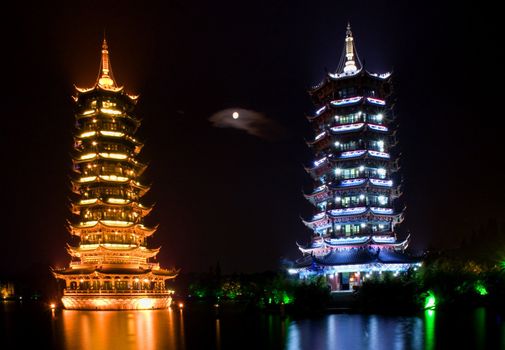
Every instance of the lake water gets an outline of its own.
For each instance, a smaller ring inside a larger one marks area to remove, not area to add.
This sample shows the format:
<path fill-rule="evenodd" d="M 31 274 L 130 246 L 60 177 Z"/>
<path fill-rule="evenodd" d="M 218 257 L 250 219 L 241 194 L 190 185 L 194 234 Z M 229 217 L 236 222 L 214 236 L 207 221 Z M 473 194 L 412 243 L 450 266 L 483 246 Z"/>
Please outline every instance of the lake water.
<path fill-rule="evenodd" d="M 85 311 L 51 310 L 40 304 L 4 302 L 0 306 L 0 349 L 26 349 L 32 343 L 31 349 L 94 349 L 122 350 L 135 349 L 149 350 L 160 349 L 176 350 L 183 349 L 318 349 L 368 349 L 372 350 L 391 349 L 505 349 L 505 319 L 494 311 L 483 308 L 458 312 L 427 311 L 420 315 L 407 317 L 352 314 L 330 314 L 317 318 L 297 320 L 277 315 L 247 314 L 224 310 L 217 319 L 213 311 L 199 308 L 146 311 Z"/>

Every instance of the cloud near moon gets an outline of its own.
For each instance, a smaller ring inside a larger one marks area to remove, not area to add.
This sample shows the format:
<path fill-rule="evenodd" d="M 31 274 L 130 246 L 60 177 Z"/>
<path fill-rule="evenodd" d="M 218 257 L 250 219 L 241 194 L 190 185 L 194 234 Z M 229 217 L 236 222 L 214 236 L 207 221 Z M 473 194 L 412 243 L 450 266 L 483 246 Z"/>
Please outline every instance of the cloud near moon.
<path fill-rule="evenodd" d="M 232 128 L 242 130 L 253 136 L 269 140 L 275 140 L 284 136 L 285 130 L 277 123 L 258 112 L 250 110 L 238 108 L 231 108 L 219 111 L 213 114 L 209 119 L 214 127 L 225 128 Z"/>

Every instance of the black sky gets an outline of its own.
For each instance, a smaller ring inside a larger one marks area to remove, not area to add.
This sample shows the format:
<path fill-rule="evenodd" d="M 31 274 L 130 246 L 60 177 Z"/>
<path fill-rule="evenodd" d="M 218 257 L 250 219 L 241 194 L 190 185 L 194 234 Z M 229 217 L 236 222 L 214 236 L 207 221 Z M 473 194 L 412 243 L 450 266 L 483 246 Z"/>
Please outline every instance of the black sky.
<path fill-rule="evenodd" d="M 90 1 L 50 7 L 26 4 L 6 14 L 13 20 L 2 25 L 3 36 L 2 137 L 4 201 L 0 273 L 16 273 L 35 263 L 62 266 L 68 262 L 64 244 L 71 239 L 64 226 L 69 216 L 70 157 L 74 121 L 72 99 L 73 85 L 90 86 L 97 77 L 101 39 L 106 29 L 115 77 L 128 91 L 141 94 L 136 114 L 144 120 L 139 135 L 147 142 L 141 156 L 151 164 L 144 180 L 154 184 L 145 202 L 157 204 L 147 223 L 160 223 L 160 228 L 150 244 L 163 246 L 158 258 L 163 265 L 182 267 L 186 271 L 206 271 L 218 261 L 225 272 L 247 272 L 278 268 L 280 259 L 299 257 L 295 242 L 308 240 L 309 232 L 299 219 L 312 213 L 300 190 L 310 182 L 301 165 L 311 159 L 303 138 L 311 137 L 305 114 L 314 112 L 306 90 L 321 80 L 326 69 L 335 70 L 342 51 L 346 22 L 350 19 L 360 56 L 369 71 L 384 72 L 393 69 L 400 129 L 399 135 L 406 215 L 402 230 L 411 232 L 414 249 L 457 245 L 461 238 L 491 218 L 504 218 L 503 152 L 501 110 L 504 54 L 497 21 L 491 8 L 459 2 L 457 7 L 438 2 L 338 1 L 224 1 L 118 2 Z M 212 128 L 207 119 L 217 111 L 234 106 L 259 111 L 283 126 L 289 135 L 277 141 L 266 141 L 239 130 Z"/>

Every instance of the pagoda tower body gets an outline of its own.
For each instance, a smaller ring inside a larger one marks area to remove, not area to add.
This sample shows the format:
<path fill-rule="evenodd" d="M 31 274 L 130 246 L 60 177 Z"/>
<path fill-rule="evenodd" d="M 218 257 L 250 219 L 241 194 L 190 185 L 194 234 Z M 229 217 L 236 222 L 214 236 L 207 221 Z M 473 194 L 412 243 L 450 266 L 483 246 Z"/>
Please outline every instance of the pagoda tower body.
<path fill-rule="evenodd" d="M 398 169 L 398 158 L 394 156 L 396 144 L 391 96 L 392 92 L 391 74 L 373 74 L 363 69 L 357 54 L 350 26 L 348 26 L 345 41 L 344 54 L 336 73 L 329 73 L 320 84 L 311 89 L 309 93 L 316 107 L 316 113 L 308 117 L 315 136 L 308 144 L 316 159 L 306 170 L 315 182 L 311 192 L 304 195 L 315 208 L 315 215 L 303 222 L 313 233 L 310 242 L 305 245 L 297 244 L 303 255 L 288 272 L 304 278 L 311 275 L 325 275 L 332 291 L 351 290 L 373 274 L 385 271 L 401 272 L 420 265 L 419 259 L 409 257 L 405 252 L 409 239 L 398 240 L 395 229 L 403 220 L 403 210 L 396 210 L 393 202 L 401 194 L 394 175 Z"/>
<path fill-rule="evenodd" d="M 138 98 L 125 93 L 123 87 L 118 87 L 112 74 L 107 44 L 105 39 L 102 46 L 101 64 L 98 78 L 94 87 L 88 89 L 76 88 L 76 132 L 74 145 L 72 190 L 76 194 L 71 206 L 75 219 L 68 224 L 70 233 L 79 238 L 79 245 L 66 247 L 72 258 L 69 268 L 53 271 L 54 276 L 65 281 L 63 304 L 66 309 L 114 310 L 121 309 L 154 309 L 170 307 L 172 291 L 166 289 L 165 281 L 175 278 L 178 271 L 162 269 L 159 264 L 149 261 L 158 254 L 159 249 L 148 249 L 146 240 L 157 229 L 144 226 L 143 221 L 152 208 L 141 204 L 140 199 L 150 188 L 140 182 L 140 177 L 147 167 L 136 158 L 144 145 L 134 136 L 141 122 L 132 114 Z"/>

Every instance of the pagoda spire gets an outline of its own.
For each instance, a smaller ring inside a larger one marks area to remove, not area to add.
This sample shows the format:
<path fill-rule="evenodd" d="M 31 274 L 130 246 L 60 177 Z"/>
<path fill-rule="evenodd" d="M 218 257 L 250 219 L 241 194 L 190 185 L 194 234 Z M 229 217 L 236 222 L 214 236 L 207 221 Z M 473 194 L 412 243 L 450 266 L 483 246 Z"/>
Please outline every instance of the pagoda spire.
<path fill-rule="evenodd" d="M 116 84 L 113 78 L 109 55 L 108 47 L 106 39 L 104 34 L 104 39 L 102 45 L 102 49 L 100 69 L 98 80 L 98 85 L 103 88 L 106 89 L 116 88 Z"/>
<path fill-rule="evenodd" d="M 351 29 L 350 23 L 348 22 L 347 26 L 345 42 L 345 54 L 346 60 L 345 65 L 343 69 L 344 73 L 348 73 L 350 74 L 355 73 L 358 69 L 355 61 L 355 57 L 359 59 L 355 51 L 354 41 Z"/>

